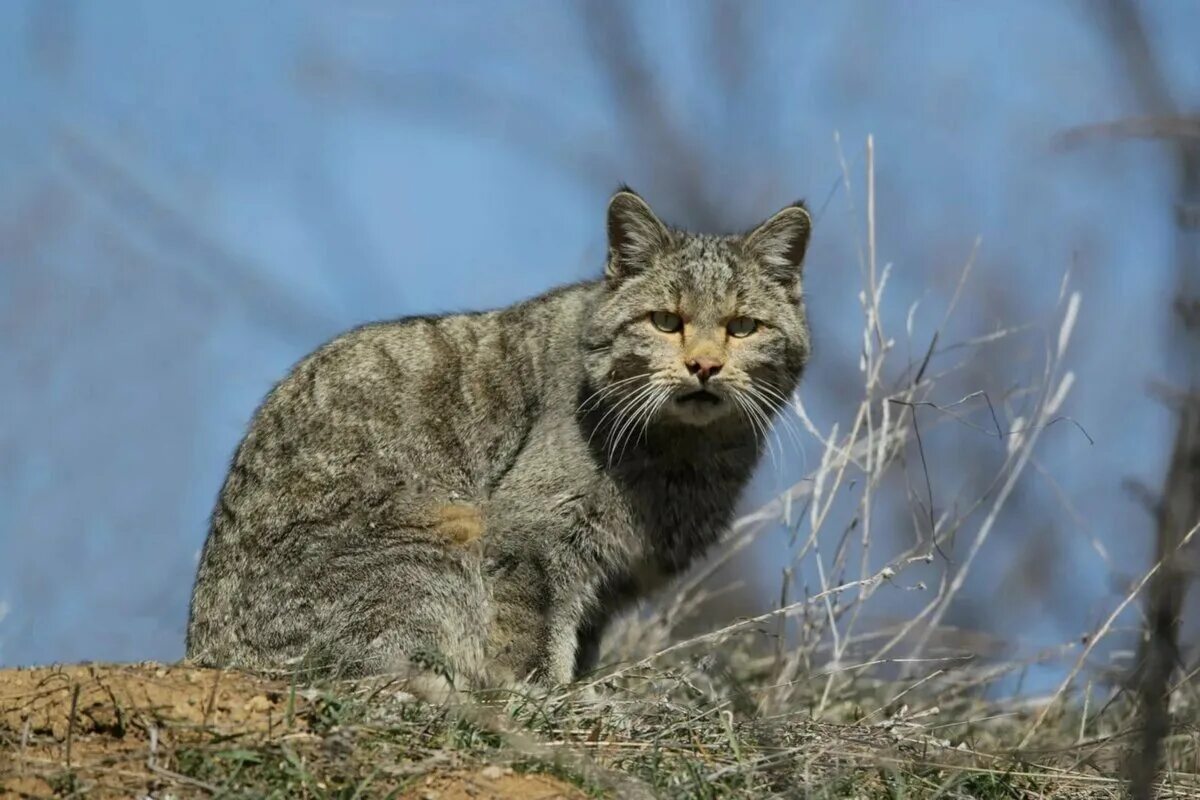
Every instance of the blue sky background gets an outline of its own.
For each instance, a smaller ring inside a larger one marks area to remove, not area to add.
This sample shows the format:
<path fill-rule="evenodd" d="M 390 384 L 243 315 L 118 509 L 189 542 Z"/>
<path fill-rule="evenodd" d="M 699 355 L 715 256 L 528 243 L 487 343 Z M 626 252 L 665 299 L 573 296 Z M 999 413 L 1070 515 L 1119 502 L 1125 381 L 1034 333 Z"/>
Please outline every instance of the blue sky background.
<path fill-rule="evenodd" d="M 1039 461 L 1076 513 L 1045 478 L 1028 477 L 955 612 L 955 620 L 1029 647 L 1073 638 L 1098 622 L 1150 558 L 1152 522 L 1119 488 L 1126 477 L 1159 484 L 1172 428 L 1170 415 L 1146 395 L 1148 381 L 1163 381 L 1172 262 L 1171 163 L 1158 143 L 1104 141 L 1063 153 L 1050 146 L 1059 131 L 1141 112 L 1113 48 L 1087 2 L 758 2 L 743 7 L 660 1 L 628 4 L 628 28 L 597 21 L 582 4 L 561 2 L 197 4 L 15 0 L 0 5 L 0 628 L 0 664 L 179 657 L 195 560 L 224 468 L 258 400 L 295 360 L 340 330 L 373 318 L 501 305 L 600 272 L 606 197 L 621 181 L 634 185 L 669 222 L 743 229 L 800 196 L 819 213 L 807 269 L 810 310 L 819 349 L 802 394 L 822 427 L 853 413 L 860 330 L 858 253 L 864 137 L 876 137 L 880 259 L 895 266 L 884 315 L 898 335 L 910 304 L 920 299 L 914 348 L 927 341 L 977 236 L 983 241 L 952 332 L 956 339 L 1027 321 L 1050 327 L 1061 275 L 1072 263 L 1084 303 L 1068 365 L 1078 377 L 1065 411 L 1085 425 L 1095 444 L 1063 425 L 1046 433 Z M 1153 43 L 1180 106 L 1195 109 L 1200 95 L 1200 5 L 1142 4 Z M 936 477 L 962 475 L 1003 454 L 1003 445 L 960 426 L 942 427 L 931 445 Z M 952 389 L 1003 389 L 1032 377 L 1038 338 L 984 355 Z M 766 602 L 776 594 L 781 537 L 767 537 L 741 565 Z M 748 507 L 815 462 L 812 441 L 756 483 Z M 842 189 L 836 132 L 856 181 L 852 197 Z M 638 67 L 614 81 L 610 55 L 628 51 Z M 890 610 L 900 614 L 916 600 L 897 588 Z M 1112 565 L 1094 556 L 1090 535 L 1107 547 Z"/>

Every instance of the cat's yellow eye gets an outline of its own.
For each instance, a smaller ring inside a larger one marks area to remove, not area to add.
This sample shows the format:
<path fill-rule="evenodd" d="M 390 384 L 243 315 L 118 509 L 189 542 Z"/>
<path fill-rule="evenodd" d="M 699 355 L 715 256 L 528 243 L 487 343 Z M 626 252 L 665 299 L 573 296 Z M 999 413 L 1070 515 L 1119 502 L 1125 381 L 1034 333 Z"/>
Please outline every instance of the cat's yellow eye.
<path fill-rule="evenodd" d="M 757 320 L 746 316 L 740 316 L 734 318 L 727 323 L 727 330 L 730 335 L 735 337 L 742 338 L 748 336 L 756 330 L 758 326 Z"/>
<path fill-rule="evenodd" d="M 652 324 L 660 331 L 668 333 L 675 333 L 682 329 L 683 325 L 683 320 L 679 315 L 672 312 L 664 311 L 653 311 L 650 316 Z"/>

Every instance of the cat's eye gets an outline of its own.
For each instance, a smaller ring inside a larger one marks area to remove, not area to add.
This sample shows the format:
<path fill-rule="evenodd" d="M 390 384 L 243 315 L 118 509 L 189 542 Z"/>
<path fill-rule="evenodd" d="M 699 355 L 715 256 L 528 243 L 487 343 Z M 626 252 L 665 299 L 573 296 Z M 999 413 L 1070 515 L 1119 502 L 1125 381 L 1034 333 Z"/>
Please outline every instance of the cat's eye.
<path fill-rule="evenodd" d="M 735 337 L 742 338 L 748 336 L 756 330 L 758 326 L 757 320 L 746 316 L 740 316 L 734 318 L 727 323 L 727 330 L 730 335 Z"/>
<path fill-rule="evenodd" d="M 653 311 L 650 316 L 651 322 L 658 330 L 668 333 L 674 333 L 679 331 L 683 326 L 683 320 L 679 315 L 672 312 L 664 311 Z"/>

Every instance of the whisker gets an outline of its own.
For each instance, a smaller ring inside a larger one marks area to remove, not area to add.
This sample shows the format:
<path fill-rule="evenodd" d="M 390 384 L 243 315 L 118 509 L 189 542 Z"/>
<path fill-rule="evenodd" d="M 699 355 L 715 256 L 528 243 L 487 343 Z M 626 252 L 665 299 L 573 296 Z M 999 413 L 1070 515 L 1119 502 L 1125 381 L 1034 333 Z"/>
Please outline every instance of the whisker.
<path fill-rule="evenodd" d="M 750 383 L 750 390 L 778 402 L 764 403 L 772 407 L 776 419 L 792 437 L 798 449 L 803 450 L 803 440 L 795 420 L 783 413 L 785 409 L 795 414 L 790 398 L 786 397 L 780 389 L 769 381 L 760 379 Z"/>
<path fill-rule="evenodd" d="M 791 406 L 791 398 L 783 393 L 783 391 L 769 381 L 764 379 L 756 379 L 751 381 L 750 386 L 770 397 L 779 403 L 779 408 L 774 410 L 779 410 Z"/>
<path fill-rule="evenodd" d="M 748 400 L 757 412 L 764 426 L 774 435 L 780 451 L 780 459 L 785 454 L 785 448 L 778 430 L 774 423 L 778 419 L 774 414 L 773 404 L 767 402 L 765 396 L 755 388 L 753 384 L 746 386 Z M 781 466 L 777 464 L 777 469 Z"/>
<path fill-rule="evenodd" d="M 794 390 L 790 393 L 786 393 L 770 381 L 763 379 L 758 379 L 751 382 L 758 388 L 767 392 L 779 401 L 780 405 L 778 411 L 780 418 L 795 426 L 800 416 L 796 406 L 796 395 Z"/>
<path fill-rule="evenodd" d="M 615 452 L 620 440 L 622 432 L 628 424 L 634 413 L 641 405 L 643 401 L 653 393 L 653 387 L 648 383 L 631 396 L 627 403 L 624 403 L 621 412 L 616 416 L 606 434 L 604 444 L 607 462 L 612 465 L 615 461 Z"/>
<path fill-rule="evenodd" d="M 618 390 L 621 386 L 642 378 L 648 377 L 653 373 L 649 372 L 645 372 L 639 374 L 627 377 L 617 381 L 606 384 L 587 397 L 576 409 L 576 413 L 583 410 L 591 405 L 598 403 L 605 397 Z"/>
<path fill-rule="evenodd" d="M 762 443 L 766 446 L 768 454 L 776 470 L 780 467 L 769 437 L 767 433 L 767 428 L 762 425 L 761 413 L 741 391 L 734 391 L 729 394 L 735 401 L 746 417 L 751 426 L 756 442 L 761 438 Z"/>
<path fill-rule="evenodd" d="M 628 430 L 624 432 L 624 441 L 621 445 L 621 451 L 618 456 L 618 460 L 623 457 L 625 448 L 629 442 L 629 438 L 638 427 L 638 421 L 644 418 L 646 426 L 665 396 L 670 394 L 669 390 L 663 388 L 661 384 L 655 384 L 656 391 L 645 397 L 639 408 L 629 414 L 630 422 Z"/>
<path fill-rule="evenodd" d="M 610 456 L 611 462 L 619 461 L 623 457 L 628 437 L 637 427 L 637 423 L 641 416 L 657 396 L 658 390 L 655 386 L 651 391 L 646 392 L 642 397 L 637 405 L 629 410 L 620 428 L 615 435 Z"/>
<path fill-rule="evenodd" d="M 752 383 L 746 387 L 745 391 L 751 396 L 759 400 L 766 409 L 770 409 L 773 419 L 772 428 L 777 431 L 780 426 L 791 437 L 793 442 L 799 450 L 803 451 L 803 442 L 795 422 L 781 413 L 779 408 L 772 400 L 771 393 L 777 398 L 782 396 L 776 391 L 766 386 L 758 386 Z M 781 449 L 783 446 L 781 440 L 780 442 Z"/>
<path fill-rule="evenodd" d="M 619 409 L 605 437 L 604 448 L 609 455 L 609 463 L 612 463 L 613 449 L 619 437 L 620 431 L 623 431 L 632 413 L 656 388 L 653 382 L 647 382 L 615 405 L 613 409 Z"/>
<path fill-rule="evenodd" d="M 616 453 L 617 444 L 614 445 L 615 460 L 623 459 L 626 448 L 630 442 L 630 438 L 636 430 L 639 434 L 634 441 L 640 440 L 655 412 L 660 408 L 662 403 L 671 392 L 656 384 L 655 391 L 642 400 L 638 408 L 629 414 L 629 418 L 617 440 L 620 450 L 619 454 Z"/>
<path fill-rule="evenodd" d="M 639 441 L 644 437 L 648 429 L 650 422 L 662 407 L 670 399 L 672 392 L 668 389 L 664 389 L 661 393 L 657 402 L 642 424 L 642 428 L 639 434 Z"/>
<path fill-rule="evenodd" d="M 588 443 L 590 444 L 596 433 L 603 427 L 606 420 L 615 413 L 617 415 L 612 424 L 615 425 L 621 416 L 623 407 L 627 406 L 637 398 L 649 385 L 649 383 L 630 391 L 611 405 L 596 423 L 589 436 Z"/>

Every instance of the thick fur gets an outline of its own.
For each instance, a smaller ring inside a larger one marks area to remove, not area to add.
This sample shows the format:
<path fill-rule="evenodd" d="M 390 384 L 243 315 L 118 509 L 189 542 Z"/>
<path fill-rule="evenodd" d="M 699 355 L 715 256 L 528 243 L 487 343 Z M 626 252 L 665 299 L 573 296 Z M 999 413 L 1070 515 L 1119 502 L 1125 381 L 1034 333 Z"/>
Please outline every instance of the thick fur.
<path fill-rule="evenodd" d="M 610 251 L 604 279 L 562 288 L 509 308 L 490 312 L 404 319 L 362 327 L 336 338 L 299 363 L 267 397 L 237 451 L 214 512 L 191 603 L 186 652 L 201 664 L 267 669 L 309 667 L 345 675 L 424 672 L 454 686 L 475 688 L 522 680 L 563 684 L 594 666 L 604 628 L 613 615 L 687 567 L 723 534 L 760 453 L 769 419 L 795 389 L 811 347 L 799 283 L 810 218 L 801 205 L 790 206 L 745 236 L 696 235 L 665 227 L 638 196 L 624 189 L 609 202 Z M 706 384 L 716 401 L 680 400 L 702 386 L 692 370 L 700 357 L 722 365 Z M 741 339 L 730 334 L 726 323 L 739 315 L 758 320 L 757 330 Z M 655 310 L 679 315 L 681 330 L 663 332 L 650 319 Z"/>

